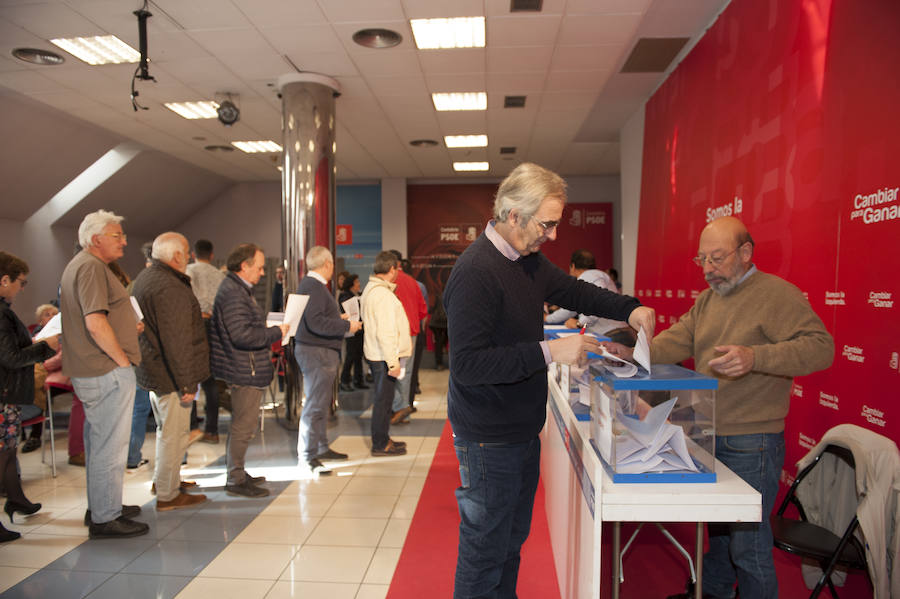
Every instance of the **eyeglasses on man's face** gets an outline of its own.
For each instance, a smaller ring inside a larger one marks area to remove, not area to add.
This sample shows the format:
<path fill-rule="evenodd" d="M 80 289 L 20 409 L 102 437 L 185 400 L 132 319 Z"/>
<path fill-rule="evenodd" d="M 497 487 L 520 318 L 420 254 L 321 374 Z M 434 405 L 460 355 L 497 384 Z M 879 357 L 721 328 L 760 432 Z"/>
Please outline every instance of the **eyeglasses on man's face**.
<path fill-rule="evenodd" d="M 544 234 L 545 234 L 559 226 L 560 222 L 559 220 L 541 221 L 534 219 Z"/>
<path fill-rule="evenodd" d="M 109 237 L 113 239 L 118 242 L 118 241 L 127 242 L 127 235 L 123 233 L 117 233 L 102 233 L 101 235 Z"/>
<path fill-rule="evenodd" d="M 691 259 L 697 266 L 703 268 L 707 262 L 713 267 L 716 268 L 720 267 L 725 261 L 729 257 L 739 250 L 741 246 L 737 246 L 734 250 L 723 255 L 713 255 L 707 256 L 699 254 Z"/>

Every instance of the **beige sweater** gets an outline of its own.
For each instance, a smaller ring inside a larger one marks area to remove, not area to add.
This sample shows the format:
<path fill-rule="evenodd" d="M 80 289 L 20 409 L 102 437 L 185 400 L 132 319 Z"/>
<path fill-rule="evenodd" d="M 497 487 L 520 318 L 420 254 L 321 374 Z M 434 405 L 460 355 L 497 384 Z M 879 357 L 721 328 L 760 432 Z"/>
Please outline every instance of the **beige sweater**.
<path fill-rule="evenodd" d="M 394 293 L 396 285 L 385 281 L 375 276 L 371 276 L 360 298 L 362 313 L 364 340 L 364 357 L 372 362 L 385 361 L 389 370 L 400 365 L 400 358 L 411 356 L 412 352 L 409 324 L 403 306 Z"/>
<path fill-rule="evenodd" d="M 673 363 L 694 357 L 696 371 L 719 379 L 715 411 L 716 435 L 775 433 L 784 431 L 784 419 L 788 411 L 792 377 L 804 375 L 830 367 L 834 356 L 833 339 L 798 288 L 776 276 L 758 271 L 752 274 L 728 295 L 721 296 L 709 288 L 700 294 L 692 308 L 675 324 L 655 337 L 651 345 L 651 360 L 656 363 Z M 721 345 L 744 345 L 754 349 L 754 365 L 752 371 L 740 377 L 731 378 L 715 373 L 708 365 L 709 361 L 721 355 L 712 348 Z"/>

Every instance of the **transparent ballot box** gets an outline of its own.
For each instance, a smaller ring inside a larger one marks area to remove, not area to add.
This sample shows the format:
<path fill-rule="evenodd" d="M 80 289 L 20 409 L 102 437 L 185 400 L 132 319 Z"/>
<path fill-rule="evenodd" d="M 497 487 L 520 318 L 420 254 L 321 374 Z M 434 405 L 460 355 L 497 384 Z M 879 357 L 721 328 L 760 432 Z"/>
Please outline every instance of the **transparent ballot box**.
<path fill-rule="evenodd" d="M 591 390 L 591 442 L 614 482 L 680 483 L 691 482 L 715 482 L 715 393 L 719 381 L 679 366 L 661 364 L 651 366 L 652 375 L 642 369 L 632 378 L 618 378 L 600 365 L 590 366 L 593 379 Z"/>
<path fill-rule="evenodd" d="M 559 363 L 553 362 L 548 367 L 548 374 L 557 384 L 565 399 L 569 405 L 578 421 L 590 421 L 590 373 L 586 371 L 587 367 L 582 368 Z M 581 334 L 581 329 L 577 328 L 571 329 L 561 325 L 544 325 L 544 335 L 546 340 L 551 340 L 574 334 Z M 609 337 L 592 334 L 590 335 L 599 341 L 610 341 Z M 599 357 L 594 354 L 589 354 L 589 356 Z"/>

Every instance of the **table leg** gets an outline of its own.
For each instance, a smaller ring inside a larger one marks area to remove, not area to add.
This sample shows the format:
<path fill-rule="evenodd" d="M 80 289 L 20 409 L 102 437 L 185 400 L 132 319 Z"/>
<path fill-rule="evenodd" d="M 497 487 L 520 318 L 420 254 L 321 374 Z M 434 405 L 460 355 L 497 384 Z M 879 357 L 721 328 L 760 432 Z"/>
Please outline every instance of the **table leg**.
<path fill-rule="evenodd" d="M 697 522 L 696 525 L 696 560 L 695 558 L 696 568 L 695 599 L 702 599 L 702 578 L 703 556 L 703 522 Z"/>
<path fill-rule="evenodd" d="M 619 589 L 620 569 L 621 535 L 621 524 L 618 520 L 613 523 L 613 540 L 612 563 L 612 580 L 613 578 L 611 593 L 612 599 L 619 599 L 620 587 Z"/>

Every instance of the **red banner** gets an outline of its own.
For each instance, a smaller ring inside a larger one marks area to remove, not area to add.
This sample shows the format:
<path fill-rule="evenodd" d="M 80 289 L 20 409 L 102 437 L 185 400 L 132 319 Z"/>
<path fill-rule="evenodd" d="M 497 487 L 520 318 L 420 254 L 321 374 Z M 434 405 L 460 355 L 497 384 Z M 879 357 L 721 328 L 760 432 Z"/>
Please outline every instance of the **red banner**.
<path fill-rule="evenodd" d="M 849 421 L 897 440 L 900 429 L 900 321 L 898 273 L 900 269 L 900 121 L 897 117 L 900 83 L 895 70 L 900 61 L 900 5 L 892 0 L 809 0 L 769 3 L 735 0 L 647 104 L 636 282 L 636 295 L 658 310 L 660 331 L 672 323 L 691 306 L 693 298 L 707 285 L 692 262 L 701 229 L 713 218 L 730 214 L 744 220 L 755 239 L 755 265 L 800 286 L 836 341 L 834 365 L 827 371 L 795 380 L 787 426 L 786 471 L 832 426 Z"/>

